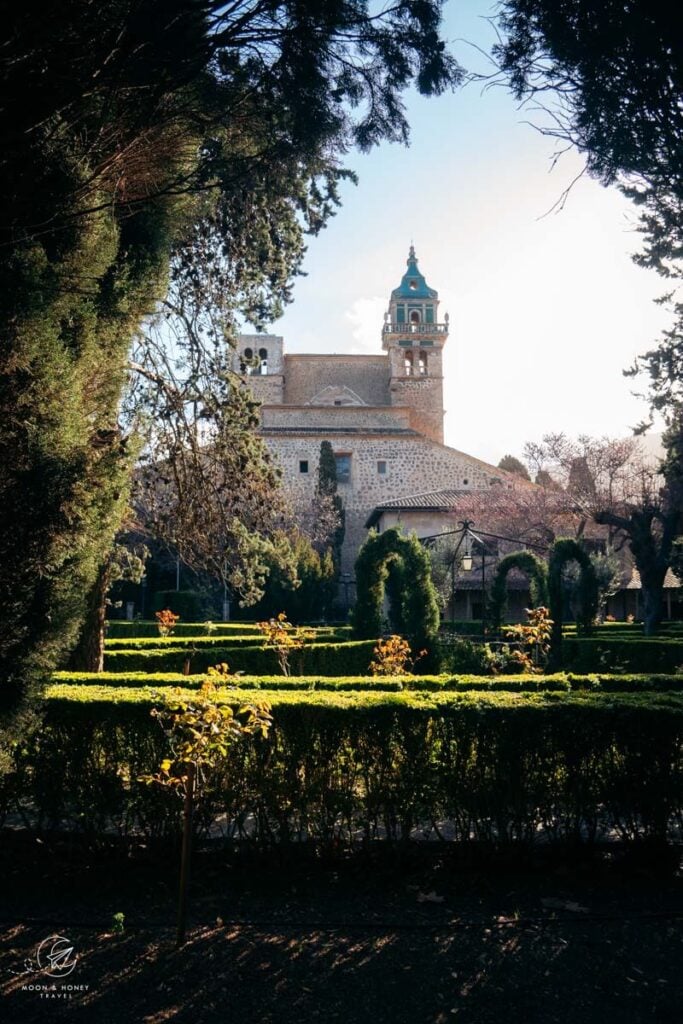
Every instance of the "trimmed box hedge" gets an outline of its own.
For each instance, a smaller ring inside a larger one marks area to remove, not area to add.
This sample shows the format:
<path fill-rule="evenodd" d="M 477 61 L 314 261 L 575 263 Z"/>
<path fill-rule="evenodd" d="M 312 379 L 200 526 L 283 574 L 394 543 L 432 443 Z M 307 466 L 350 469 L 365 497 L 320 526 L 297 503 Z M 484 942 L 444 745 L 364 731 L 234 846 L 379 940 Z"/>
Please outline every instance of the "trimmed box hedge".
<path fill-rule="evenodd" d="M 470 620 L 441 620 L 439 629 L 440 633 L 454 633 L 460 636 L 480 636 L 483 631 L 483 622 L 480 618 Z"/>
<path fill-rule="evenodd" d="M 211 632 L 207 627 L 207 622 L 189 622 L 179 621 L 174 628 L 174 635 L 178 637 L 241 634 L 258 634 L 259 630 L 255 623 L 234 622 L 213 622 Z M 148 621 L 137 620 L 133 621 L 112 619 L 107 621 L 106 628 L 106 635 L 110 638 L 134 638 L 155 637 L 159 636 L 158 624 L 156 620 Z"/>
<path fill-rule="evenodd" d="M 275 723 L 268 739 L 254 739 L 231 749 L 226 768 L 208 780 L 207 803 L 197 821 L 207 826 L 220 812 L 226 815 L 228 835 L 266 846 L 306 840 L 352 846 L 376 840 L 403 841 L 418 837 L 497 843 L 593 840 L 616 835 L 625 840 L 673 838 L 683 812 L 683 694 L 329 692 L 301 693 L 254 691 L 253 696 L 270 701 Z M 16 747 L 14 771 L 3 776 L 2 806 L 46 828 L 73 827 L 95 833 L 114 827 L 120 834 L 170 835 L 179 829 L 181 803 L 174 794 L 137 782 L 140 775 L 154 771 L 168 751 L 166 738 L 149 711 L 160 700 L 147 689 L 59 686 L 52 689 L 40 729 Z M 240 705 L 250 693 L 226 691 L 220 699 Z"/>
<path fill-rule="evenodd" d="M 266 639 L 260 635 L 235 633 L 221 636 L 180 636 L 173 635 L 166 637 L 114 638 L 105 640 L 105 651 L 127 650 L 131 651 L 162 650 L 174 649 L 183 650 L 210 650 L 221 647 L 228 648 L 262 646 Z M 345 642 L 349 637 L 329 628 L 315 629 L 315 637 L 318 642 Z"/>
<path fill-rule="evenodd" d="M 240 671 L 254 675 L 276 675 L 281 673 L 276 650 L 259 646 L 237 647 L 216 646 L 194 652 L 177 648 L 144 650 L 123 650 L 105 651 L 104 666 L 107 671 L 118 672 L 183 672 L 186 659 L 190 658 L 190 669 L 193 674 L 205 672 L 210 667 L 222 662 L 227 662 L 232 672 Z M 372 659 L 376 640 L 309 644 L 303 650 L 290 656 L 291 671 L 303 675 L 360 675 L 367 672 Z"/>
<path fill-rule="evenodd" d="M 562 644 L 562 662 L 564 669 L 576 672 L 617 671 L 643 673 L 670 673 L 683 667 L 683 640 L 668 638 L 641 638 L 564 637 Z"/>
<path fill-rule="evenodd" d="M 105 653 L 117 651 L 141 652 L 154 651 L 166 651 L 174 650 L 181 651 L 225 649 L 234 648 L 260 646 L 263 641 L 259 635 L 248 635 L 237 634 L 228 636 L 182 637 L 171 636 L 165 637 L 121 638 L 105 639 Z"/>
<path fill-rule="evenodd" d="M 179 621 L 174 628 L 173 638 L 198 637 L 217 637 L 235 635 L 261 635 L 258 626 L 255 622 L 212 622 L 210 631 L 207 622 L 189 622 Z M 107 621 L 106 628 L 107 638 L 152 638 L 159 637 L 158 625 L 156 621 L 133 621 L 112 619 Z M 318 630 L 349 638 L 351 633 L 351 627 L 342 625 L 311 627 Z"/>
<path fill-rule="evenodd" d="M 344 691 L 447 691 L 452 690 L 528 692 L 543 691 L 668 692 L 683 692 L 683 675 L 615 674 L 590 674 L 584 675 L 557 673 L 549 675 L 480 676 L 470 675 L 413 675 L 386 677 L 366 676 L 266 676 L 240 675 L 231 679 L 226 688 L 306 691 L 321 690 Z M 54 673 L 53 684 L 58 687 L 65 686 L 126 687 L 137 689 L 175 687 L 195 689 L 201 686 L 207 677 L 201 674 L 187 676 L 179 673 L 111 672 L 94 673 L 63 671 Z M 59 691 L 50 688 L 48 695 Z"/>

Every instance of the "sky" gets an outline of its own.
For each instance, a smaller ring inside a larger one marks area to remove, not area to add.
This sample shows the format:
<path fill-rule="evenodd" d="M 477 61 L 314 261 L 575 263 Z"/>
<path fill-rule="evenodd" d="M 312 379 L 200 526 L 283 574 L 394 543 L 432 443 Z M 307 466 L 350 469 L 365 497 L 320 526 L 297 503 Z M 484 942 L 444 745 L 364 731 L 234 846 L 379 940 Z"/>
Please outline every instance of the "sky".
<path fill-rule="evenodd" d="M 448 311 L 451 329 L 444 356 L 445 441 L 452 446 L 495 464 L 505 454 L 521 455 L 523 444 L 548 432 L 624 436 L 647 415 L 647 404 L 633 396 L 634 382 L 621 375 L 636 355 L 649 349 L 667 323 L 667 313 L 652 301 L 666 290 L 663 280 L 632 263 L 631 254 L 639 248 L 635 211 L 624 197 L 585 176 L 574 185 L 562 210 L 549 212 L 584 165 L 578 153 L 565 153 L 551 170 L 558 144 L 528 124 L 535 115 L 519 107 L 506 89 L 470 85 L 442 97 L 425 99 L 413 93 L 405 98 L 411 130 L 411 147 L 385 144 L 366 155 L 350 154 L 344 164 L 358 173 L 360 183 L 342 188 L 342 207 L 319 237 L 310 240 L 302 277 L 295 286 L 294 302 L 270 331 L 284 336 L 286 352 L 381 353 L 381 326 L 391 290 L 400 282 L 411 240 L 428 284 L 439 291 L 441 321 Z M 496 37 L 486 18 L 492 9 L 486 0 L 450 0 L 445 9 L 445 35 L 461 65 L 482 70 L 485 62 L 471 44 L 488 51 Z"/>

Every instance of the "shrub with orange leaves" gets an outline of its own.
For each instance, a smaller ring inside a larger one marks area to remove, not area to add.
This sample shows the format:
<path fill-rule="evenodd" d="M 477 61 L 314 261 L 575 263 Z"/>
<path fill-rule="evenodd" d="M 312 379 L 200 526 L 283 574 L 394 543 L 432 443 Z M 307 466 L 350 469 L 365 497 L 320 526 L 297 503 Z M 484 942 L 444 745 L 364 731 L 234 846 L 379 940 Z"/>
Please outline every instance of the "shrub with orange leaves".
<path fill-rule="evenodd" d="M 251 737 L 267 737 L 273 720 L 266 702 L 249 702 L 237 710 L 220 702 L 218 690 L 213 681 L 228 664 L 218 665 L 212 679 L 205 681 L 198 693 L 191 697 L 176 687 L 168 696 L 164 708 L 153 708 L 150 713 L 158 720 L 166 735 L 170 754 L 162 760 L 157 773 L 138 776 L 138 780 L 147 784 L 155 784 L 174 790 L 183 799 L 183 838 L 181 850 L 181 868 L 176 945 L 181 946 L 185 939 L 190 873 L 190 856 L 193 834 L 193 821 L 196 807 L 206 802 L 207 808 L 211 806 L 212 778 L 224 771 L 231 745 Z"/>
<path fill-rule="evenodd" d="M 215 686 L 230 685 L 237 677 L 239 673 L 232 673 L 227 662 L 222 662 L 214 666 L 207 668 L 207 678 L 206 682 Z"/>
<path fill-rule="evenodd" d="M 378 640 L 373 652 L 373 659 L 369 666 L 371 674 L 377 676 L 394 676 L 410 674 L 416 662 L 426 654 L 426 650 L 421 651 L 414 659 L 409 642 L 399 635 L 393 634 L 387 638 Z"/>
<path fill-rule="evenodd" d="M 314 630 L 293 626 L 288 620 L 285 612 L 281 612 L 274 618 L 257 624 L 265 639 L 264 647 L 273 649 L 276 651 L 281 671 L 286 676 L 290 676 L 290 656 L 295 653 L 301 655 L 306 643 L 315 637 Z"/>
<path fill-rule="evenodd" d="M 174 629 L 176 624 L 181 617 L 174 613 L 169 609 L 164 609 L 155 613 L 159 635 L 163 637 L 172 635 Z"/>
<path fill-rule="evenodd" d="M 503 627 L 503 632 L 508 639 L 518 641 L 523 645 L 522 649 L 513 650 L 507 653 L 507 657 L 513 662 L 517 664 L 523 672 L 541 673 L 545 666 L 550 648 L 550 641 L 553 623 L 549 616 L 548 608 L 540 606 L 534 609 L 526 609 L 528 617 L 528 623 Z"/>

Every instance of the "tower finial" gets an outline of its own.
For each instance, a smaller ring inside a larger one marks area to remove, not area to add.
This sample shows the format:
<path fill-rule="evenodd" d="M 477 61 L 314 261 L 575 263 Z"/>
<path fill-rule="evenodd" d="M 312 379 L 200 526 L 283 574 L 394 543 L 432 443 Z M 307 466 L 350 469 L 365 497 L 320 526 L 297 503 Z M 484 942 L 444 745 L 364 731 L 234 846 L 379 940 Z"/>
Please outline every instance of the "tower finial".
<path fill-rule="evenodd" d="M 408 262 L 414 261 L 417 259 L 413 242 L 412 243 L 412 239 L 409 250 Z"/>

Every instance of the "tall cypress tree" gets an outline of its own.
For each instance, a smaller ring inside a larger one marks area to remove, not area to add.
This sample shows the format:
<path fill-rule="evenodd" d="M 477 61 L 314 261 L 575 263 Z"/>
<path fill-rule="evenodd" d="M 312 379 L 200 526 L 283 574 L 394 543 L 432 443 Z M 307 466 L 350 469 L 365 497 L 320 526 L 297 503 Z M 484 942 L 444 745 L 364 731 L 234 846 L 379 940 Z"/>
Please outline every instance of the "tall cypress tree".
<path fill-rule="evenodd" d="M 338 482 L 336 462 L 331 443 L 326 440 L 321 441 L 316 494 L 329 500 L 338 519 L 339 524 L 335 530 L 331 540 L 334 562 L 337 574 L 339 574 L 341 563 L 341 554 L 345 533 L 345 513 L 342 500 L 338 493 Z"/>

